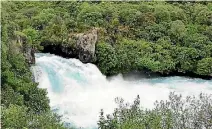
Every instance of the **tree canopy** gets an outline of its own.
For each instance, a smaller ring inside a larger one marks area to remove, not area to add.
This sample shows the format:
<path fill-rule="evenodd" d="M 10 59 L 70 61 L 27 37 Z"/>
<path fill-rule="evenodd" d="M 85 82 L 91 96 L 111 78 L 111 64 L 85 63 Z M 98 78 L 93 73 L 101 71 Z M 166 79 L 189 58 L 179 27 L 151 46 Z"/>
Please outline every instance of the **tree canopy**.
<path fill-rule="evenodd" d="M 96 65 L 107 75 L 109 75 L 121 72 L 128 72 L 129 70 L 146 69 L 155 72 L 166 74 L 176 72 L 191 73 L 201 75 L 211 76 L 210 67 L 204 72 L 200 72 L 198 69 L 201 59 L 210 64 L 208 58 L 212 58 L 212 41 L 211 36 L 212 12 L 211 8 L 212 4 L 209 2 L 145 2 L 141 1 L 133 2 L 101 2 L 63 1 L 56 1 L 54 2 L 3 2 L 3 7 L 2 11 L 7 13 L 2 15 L 2 19 L 9 21 L 8 31 L 9 31 L 8 35 L 20 35 L 26 38 L 27 42 L 26 43 L 33 46 L 39 50 L 41 50 L 40 43 L 47 44 L 65 44 L 69 42 L 68 37 L 69 33 L 80 33 L 85 31 L 94 27 L 98 27 L 102 30 L 98 37 L 98 43 L 107 45 L 97 45 L 96 57 Z M 131 45 L 135 45 L 135 47 L 139 47 L 144 42 L 149 45 L 150 52 L 140 54 L 140 47 L 134 51 L 130 50 Z M 113 55 L 110 57 L 105 58 L 104 50 L 99 50 L 105 46 L 109 47 L 109 51 L 113 51 Z M 113 59 L 113 69 L 110 65 Z M 146 64 L 142 63 L 145 59 L 148 63 Z M 134 56 L 132 58 L 126 57 L 130 55 Z M 129 45 L 125 43 L 129 41 Z M 103 57 L 106 60 L 102 61 Z M 123 52 L 119 50 L 121 48 Z M 123 71 L 127 67 L 127 69 Z"/>

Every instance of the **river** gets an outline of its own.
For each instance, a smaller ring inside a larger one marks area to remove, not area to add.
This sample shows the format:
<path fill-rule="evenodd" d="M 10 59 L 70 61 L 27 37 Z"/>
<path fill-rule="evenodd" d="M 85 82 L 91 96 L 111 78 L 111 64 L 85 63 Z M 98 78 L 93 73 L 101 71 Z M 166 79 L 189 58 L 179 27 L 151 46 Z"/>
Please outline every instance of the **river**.
<path fill-rule="evenodd" d="M 183 95 L 183 96 L 190 95 L 197 95 L 201 92 L 211 94 L 212 92 L 212 80 L 193 79 L 189 78 L 175 76 L 171 77 L 160 77 L 148 79 L 149 78 L 137 78 L 132 80 L 133 76 L 129 77 L 130 79 L 123 78 L 121 74 L 113 77 L 108 80 L 99 70 L 95 65 L 90 63 L 84 64 L 77 59 L 67 59 L 54 55 L 50 54 L 36 53 L 36 64 L 32 68 L 36 83 L 39 82 L 39 87 L 47 89 L 50 100 L 50 105 L 53 111 L 57 112 L 58 114 L 62 116 L 63 121 L 72 125 L 76 127 L 91 128 L 96 128 L 99 115 L 100 109 L 104 109 L 105 113 L 112 113 L 115 107 L 117 107 L 114 100 L 117 97 L 122 97 L 127 102 L 133 102 L 137 95 L 139 95 L 141 99 L 141 107 L 152 109 L 156 100 L 167 100 L 170 92 L 174 91 Z"/>

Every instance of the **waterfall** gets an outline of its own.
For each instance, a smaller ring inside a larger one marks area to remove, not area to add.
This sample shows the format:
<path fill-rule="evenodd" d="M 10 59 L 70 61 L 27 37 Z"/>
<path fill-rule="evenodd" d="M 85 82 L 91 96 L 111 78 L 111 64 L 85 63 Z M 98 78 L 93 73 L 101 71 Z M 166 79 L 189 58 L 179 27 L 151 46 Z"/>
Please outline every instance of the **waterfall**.
<path fill-rule="evenodd" d="M 152 109 L 156 100 L 163 100 L 168 99 L 168 96 L 171 91 L 182 94 L 183 96 L 190 95 L 197 95 L 201 92 L 206 93 L 212 93 L 212 80 L 192 79 L 181 77 L 161 77 L 149 79 L 145 78 L 130 80 L 125 79 L 120 75 L 113 77 L 109 80 L 103 75 L 95 65 L 90 63 L 84 64 L 77 59 L 67 59 L 54 55 L 50 54 L 36 53 L 36 64 L 32 68 L 34 76 L 36 82 L 39 82 L 39 87 L 47 89 L 50 100 L 50 105 L 53 111 L 57 112 L 58 114 L 62 116 L 63 121 L 72 125 L 78 128 L 96 128 L 99 115 L 100 109 L 104 109 L 105 113 L 112 113 L 117 106 L 114 100 L 117 97 L 122 97 L 125 101 L 129 102 L 133 102 L 137 95 L 139 95 L 141 100 L 141 107 Z"/>

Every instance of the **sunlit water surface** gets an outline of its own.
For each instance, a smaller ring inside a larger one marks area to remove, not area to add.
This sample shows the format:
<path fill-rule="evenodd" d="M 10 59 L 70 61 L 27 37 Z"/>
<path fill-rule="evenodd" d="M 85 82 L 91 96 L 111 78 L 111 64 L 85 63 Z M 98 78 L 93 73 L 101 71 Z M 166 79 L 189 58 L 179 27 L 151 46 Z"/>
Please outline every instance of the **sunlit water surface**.
<path fill-rule="evenodd" d="M 133 101 L 137 95 L 140 95 L 142 107 L 147 108 L 153 108 L 155 100 L 163 100 L 168 99 L 168 96 L 171 91 L 175 91 L 176 93 L 180 93 L 184 96 L 189 95 L 198 95 L 200 92 L 212 94 L 212 80 L 192 79 L 181 77 L 164 77 L 148 79 L 143 78 L 131 80 L 125 79 L 120 75 L 116 76 L 109 80 L 103 75 L 95 65 L 89 63 L 85 64 L 76 59 L 67 59 L 57 56 L 50 54 L 36 53 L 36 64 L 32 68 L 33 73 L 35 78 L 35 81 L 39 82 L 39 88 L 46 88 L 48 92 L 48 96 L 50 99 L 50 105 L 53 110 L 62 116 L 63 121 L 72 125 L 76 127 L 91 128 L 96 128 L 99 115 L 100 109 L 104 109 L 105 113 L 112 113 L 115 107 L 118 107 L 113 100 L 117 97 L 121 97 L 128 102 L 133 102 Z M 133 78 L 132 76 L 129 78 Z"/>

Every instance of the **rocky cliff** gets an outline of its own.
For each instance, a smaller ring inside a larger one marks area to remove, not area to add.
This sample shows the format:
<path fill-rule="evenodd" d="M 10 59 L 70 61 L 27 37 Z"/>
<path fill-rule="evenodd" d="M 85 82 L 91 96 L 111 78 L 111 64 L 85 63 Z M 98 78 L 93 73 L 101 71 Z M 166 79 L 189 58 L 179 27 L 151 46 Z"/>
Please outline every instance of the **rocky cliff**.
<path fill-rule="evenodd" d="M 96 46 L 98 36 L 97 35 L 97 28 L 96 30 L 95 28 L 90 31 L 86 33 L 82 33 L 78 34 L 75 35 L 76 39 L 76 48 L 78 52 L 78 57 L 81 61 L 86 63 L 89 62 L 93 62 L 95 57 L 95 44 Z"/>
<path fill-rule="evenodd" d="M 22 44 L 18 47 L 19 51 L 19 52 L 23 53 L 23 54 L 25 58 L 27 63 L 30 64 L 35 64 L 35 54 L 34 56 L 35 51 L 34 47 L 30 46 L 32 45 L 27 44 L 27 41 L 26 36 L 16 35 L 16 43 L 18 44 Z"/>
<path fill-rule="evenodd" d="M 28 46 L 24 48 L 24 55 L 28 64 L 35 64 L 35 57 L 34 52 L 35 54 L 35 49 L 33 47 L 29 46 Z"/>
<path fill-rule="evenodd" d="M 98 38 L 98 28 L 94 28 L 84 33 L 75 33 L 69 34 L 68 38 L 68 42 L 64 43 L 49 43 L 45 42 L 40 44 L 44 47 L 44 48 L 42 52 L 46 53 L 45 52 L 54 54 L 67 58 L 76 58 L 83 62 L 84 63 L 94 62 L 95 60 L 95 48 Z"/>

